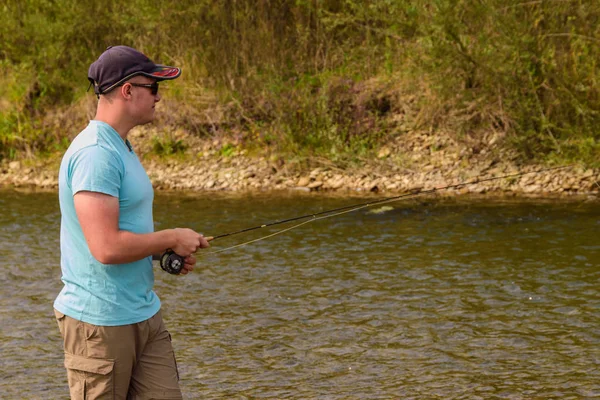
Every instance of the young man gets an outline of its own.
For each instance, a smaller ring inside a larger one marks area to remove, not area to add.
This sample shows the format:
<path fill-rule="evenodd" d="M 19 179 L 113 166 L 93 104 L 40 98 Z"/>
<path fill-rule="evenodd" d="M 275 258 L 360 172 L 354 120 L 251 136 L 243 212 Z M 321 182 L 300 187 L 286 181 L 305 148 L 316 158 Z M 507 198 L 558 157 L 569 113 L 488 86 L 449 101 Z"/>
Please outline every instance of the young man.
<path fill-rule="evenodd" d="M 154 232 L 152 211 L 153 187 L 126 136 L 133 127 L 153 122 L 156 102 L 160 101 L 157 82 L 177 78 L 181 72 L 179 68 L 157 65 L 137 50 L 124 46 L 115 46 L 107 49 L 89 68 L 88 77 L 99 99 L 95 118 L 72 142 L 61 163 L 59 175 L 59 197 L 61 212 L 61 267 L 64 286 L 54 303 L 55 313 L 64 343 L 65 365 L 72 399 L 182 399 L 178 383 L 178 373 L 169 334 L 163 323 L 160 311 L 160 301 L 152 289 L 154 281 L 152 257 L 170 249 L 186 259 L 181 274 L 192 271 L 196 261 L 193 255 L 197 250 L 209 246 L 206 238 L 190 229 L 170 229 Z"/>

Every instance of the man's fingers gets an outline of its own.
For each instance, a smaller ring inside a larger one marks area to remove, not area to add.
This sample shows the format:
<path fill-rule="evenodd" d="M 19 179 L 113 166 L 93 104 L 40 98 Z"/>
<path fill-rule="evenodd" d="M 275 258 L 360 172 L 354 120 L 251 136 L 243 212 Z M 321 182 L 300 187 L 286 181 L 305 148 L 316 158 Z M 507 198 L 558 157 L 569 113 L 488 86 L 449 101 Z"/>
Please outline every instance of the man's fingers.
<path fill-rule="evenodd" d="M 185 264 L 194 265 L 196 263 L 196 259 L 193 255 L 189 255 L 191 256 L 186 257 L 184 261 L 185 261 Z"/>
<path fill-rule="evenodd" d="M 199 244 L 198 248 L 205 248 L 210 247 L 209 243 L 208 243 L 210 238 L 210 240 L 214 239 L 212 237 L 206 238 L 202 236 L 200 236 L 199 240 Z"/>

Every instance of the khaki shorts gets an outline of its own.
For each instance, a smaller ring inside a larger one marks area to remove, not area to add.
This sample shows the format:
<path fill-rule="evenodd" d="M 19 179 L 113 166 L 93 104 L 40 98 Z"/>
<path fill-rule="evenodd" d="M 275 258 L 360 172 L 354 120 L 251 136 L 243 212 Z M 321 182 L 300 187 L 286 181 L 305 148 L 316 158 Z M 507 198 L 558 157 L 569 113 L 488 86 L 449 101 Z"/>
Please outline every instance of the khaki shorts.
<path fill-rule="evenodd" d="M 183 399 L 178 382 L 179 377 L 170 335 L 164 325 L 160 311 L 148 320 L 135 324 L 120 326 L 97 326 L 76 320 L 55 310 L 55 314 L 64 344 L 65 360 L 71 399 L 126 399 L 130 400 L 171 399 Z"/>

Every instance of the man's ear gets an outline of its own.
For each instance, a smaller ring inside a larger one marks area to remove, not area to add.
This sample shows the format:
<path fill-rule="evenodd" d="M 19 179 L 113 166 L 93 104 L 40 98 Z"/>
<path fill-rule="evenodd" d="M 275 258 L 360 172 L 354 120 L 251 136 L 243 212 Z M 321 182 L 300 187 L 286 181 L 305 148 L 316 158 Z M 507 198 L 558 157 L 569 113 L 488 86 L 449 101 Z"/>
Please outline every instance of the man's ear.
<path fill-rule="evenodd" d="M 121 89 L 120 92 L 123 98 L 127 99 L 131 98 L 131 84 L 127 83 L 125 83 L 119 88 Z"/>

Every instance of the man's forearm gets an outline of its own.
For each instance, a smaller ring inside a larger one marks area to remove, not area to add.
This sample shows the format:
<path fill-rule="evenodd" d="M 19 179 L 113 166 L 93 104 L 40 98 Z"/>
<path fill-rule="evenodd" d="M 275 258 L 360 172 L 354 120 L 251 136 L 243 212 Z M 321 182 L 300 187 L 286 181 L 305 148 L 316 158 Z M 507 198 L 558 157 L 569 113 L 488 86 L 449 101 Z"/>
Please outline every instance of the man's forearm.
<path fill-rule="evenodd" d="M 175 246 L 175 235 L 173 229 L 168 229 L 146 234 L 138 234 L 123 230 L 119 230 L 115 236 L 107 241 L 98 254 L 93 256 L 99 261 L 104 264 L 121 264 L 133 262 L 149 256 L 161 255 L 166 249 Z"/>

